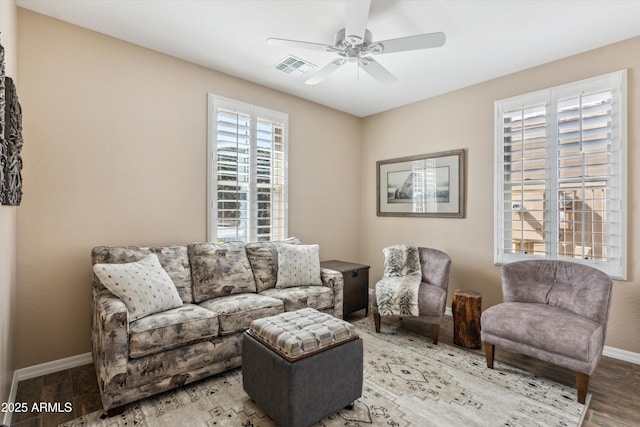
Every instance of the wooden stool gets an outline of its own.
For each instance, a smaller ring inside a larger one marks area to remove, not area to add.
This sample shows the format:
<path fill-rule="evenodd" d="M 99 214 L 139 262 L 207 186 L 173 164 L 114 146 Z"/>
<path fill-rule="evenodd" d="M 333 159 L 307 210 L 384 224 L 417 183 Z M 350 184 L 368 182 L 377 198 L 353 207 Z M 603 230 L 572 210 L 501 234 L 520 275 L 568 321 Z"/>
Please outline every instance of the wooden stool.
<path fill-rule="evenodd" d="M 452 304 L 452 308 L 454 327 L 454 344 L 473 349 L 477 349 L 481 347 L 481 340 L 480 323 L 482 299 L 481 293 L 471 290 L 455 290 L 453 294 Z"/>

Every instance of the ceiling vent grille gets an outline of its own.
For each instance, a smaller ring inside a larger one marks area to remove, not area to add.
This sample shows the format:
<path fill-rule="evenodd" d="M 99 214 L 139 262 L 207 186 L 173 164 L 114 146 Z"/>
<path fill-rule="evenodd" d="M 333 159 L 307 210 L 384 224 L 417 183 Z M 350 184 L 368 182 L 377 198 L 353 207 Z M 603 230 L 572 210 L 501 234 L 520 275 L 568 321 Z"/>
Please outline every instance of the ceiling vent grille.
<path fill-rule="evenodd" d="M 310 70 L 316 67 L 316 65 L 297 57 L 292 55 L 288 55 L 273 67 L 275 69 L 283 72 L 289 74 L 296 72 L 305 73 Z"/>

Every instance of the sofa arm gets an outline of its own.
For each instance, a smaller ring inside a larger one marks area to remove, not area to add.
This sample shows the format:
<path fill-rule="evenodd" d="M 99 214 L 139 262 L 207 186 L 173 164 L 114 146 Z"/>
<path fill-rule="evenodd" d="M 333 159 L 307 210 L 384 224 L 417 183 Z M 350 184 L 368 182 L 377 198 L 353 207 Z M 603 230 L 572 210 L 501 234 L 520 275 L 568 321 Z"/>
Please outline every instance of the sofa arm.
<path fill-rule="evenodd" d="M 125 390 L 128 358 L 128 312 L 124 303 L 106 290 L 100 290 L 94 287 L 92 294 L 93 304 L 92 337 L 93 357 L 104 408 L 108 409 L 119 405 L 117 395 Z"/>
<path fill-rule="evenodd" d="M 321 268 L 321 278 L 323 285 L 332 288 L 334 293 L 334 316 L 341 319 L 343 318 L 343 299 L 344 281 L 342 273 L 338 271 L 325 268 Z"/>

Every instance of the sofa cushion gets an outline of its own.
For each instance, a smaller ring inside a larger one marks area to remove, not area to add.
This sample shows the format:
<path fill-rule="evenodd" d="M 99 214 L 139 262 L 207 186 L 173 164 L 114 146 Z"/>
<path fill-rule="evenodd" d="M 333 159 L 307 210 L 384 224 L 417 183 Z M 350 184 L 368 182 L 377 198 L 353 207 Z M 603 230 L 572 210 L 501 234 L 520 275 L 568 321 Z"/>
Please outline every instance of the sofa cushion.
<path fill-rule="evenodd" d="M 278 251 L 278 271 L 276 283 L 276 288 L 284 288 L 298 286 L 316 285 L 322 286 L 320 270 L 319 245 L 279 245 L 277 249 Z"/>
<path fill-rule="evenodd" d="M 209 310 L 192 304 L 185 304 L 183 306 L 145 317 L 130 324 L 129 353 L 130 358 L 137 358 L 175 348 L 208 338 L 218 336 L 219 332 L 219 324 L 217 315 Z"/>
<path fill-rule="evenodd" d="M 278 265 L 278 246 L 285 244 L 300 244 L 300 239 L 293 237 L 282 241 L 262 242 L 249 243 L 245 245 L 246 253 L 251 265 L 254 275 L 258 292 L 262 292 L 263 290 L 275 287 L 277 277 Z"/>
<path fill-rule="evenodd" d="M 309 307 L 321 311 L 330 308 L 334 306 L 334 293 L 331 288 L 323 286 L 300 286 L 302 287 L 278 288 L 273 288 L 263 291 L 261 295 L 272 297 L 283 301 L 285 311 L 294 311 L 302 308 Z"/>
<path fill-rule="evenodd" d="M 149 254 L 140 261 L 121 264 L 94 264 L 93 268 L 94 272 L 104 286 L 124 302 L 127 307 L 130 322 L 149 315 L 181 306 L 183 303 L 174 284 L 168 274 L 162 267 L 156 254 Z"/>
<path fill-rule="evenodd" d="M 189 260 L 187 252 L 187 247 L 183 245 L 170 246 L 143 247 L 133 246 L 119 246 L 115 247 L 99 246 L 92 249 L 92 264 L 123 263 L 138 261 L 142 259 L 150 253 L 154 253 L 157 255 L 161 265 L 169 275 L 174 283 L 183 302 L 188 303 L 193 303 L 192 294 L 191 273 Z M 103 286 L 98 280 L 95 284 L 99 287 Z"/>
<path fill-rule="evenodd" d="M 538 303 L 512 303 L 498 304 L 484 311 L 481 317 L 481 326 L 483 331 L 500 338 L 524 344 L 531 347 L 583 361 L 590 361 L 599 350 L 603 335 L 602 326 L 595 321 L 560 308 Z"/>
<path fill-rule="evenodd" d="M 283 301 L 263 295 L 248 293 L 215 298 L 203 302 L 199 305 L 217 314 L 220 326 L 220 335 L 227 335 L 247 330 L 252 320 L 284 312 L 284 306 Z"/>
<path fill-rule="evenodd" d="M 218 244 L 214 243 L 199 243 L 188 245 L 188 251 L 191 264 L 193 287 L 193 300 L 198 303 L 213 298 L 233 294 L 251 292 L 256 293 L 256 286 L 252 270 L 242 242 L 227 242 Z"/>

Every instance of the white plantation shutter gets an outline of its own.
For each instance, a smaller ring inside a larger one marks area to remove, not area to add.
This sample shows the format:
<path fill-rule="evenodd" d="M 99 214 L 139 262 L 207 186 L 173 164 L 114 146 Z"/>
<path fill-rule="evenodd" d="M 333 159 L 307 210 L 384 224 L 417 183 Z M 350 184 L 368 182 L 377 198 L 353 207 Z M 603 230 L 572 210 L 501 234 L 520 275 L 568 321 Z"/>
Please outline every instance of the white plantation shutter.
<path fill-rule="evenodd" d="M 208 240 L 219 242 L 237 240 L 246 242 L 264 240 L 280 240 L 287 237 L 287 115 L 211 95 L 209 99 L 209 135 Z"/>
<path fill-rule="evenodd" d="M 548 173 L 548 166 L 546 146 L 546 130 L 547 106 L 534 103 L 529 106 L 523 106 L 505 111 L 503 115 L 503 134 L 501 179 L 503 200 L 501 204 L 501 213 L 503 217 L 503 227 L 505 232 L 502 236 L 501 246 L 507 254 L 516 253 L 545 255 L 547 250 L 544 232 L 549 229 L 545 192 Z"/>
<path fill-rule="evenodd" d="M 227 111 L 219 108 L 216 115 L 216 144 L 215 153 L 217 166 L 215 170 L 216 182 L 215 204 L 217 223 L 215 227 L 216 237 L 225 240 L 239 240 L 246 241 L 250 233 L 250 207 L 251 135 L 250 116 L 236 111 Z"/>
<path fill-rule="evenodd" d="M 286 183 L 286 170 L 285 129 L 283 123 L 259 117 L 257 123 L 256 167 L 257 175 L 257 186 L 256 190 L 257 204 L 257 226 L 256 233 L 257 240 L 281 240 L 286 238 L 286 199 L 285 195 Z"/>
<path fill-rule="evenodd" d="M 496 216 L 495 262 L 499 264 L 535 257 L 570 260 L 591 265 L 604 271 L 614 278 L 626 278 L 626 72 L 622 71 L 572 84 L 507 99 L 496 102 Z"/>

